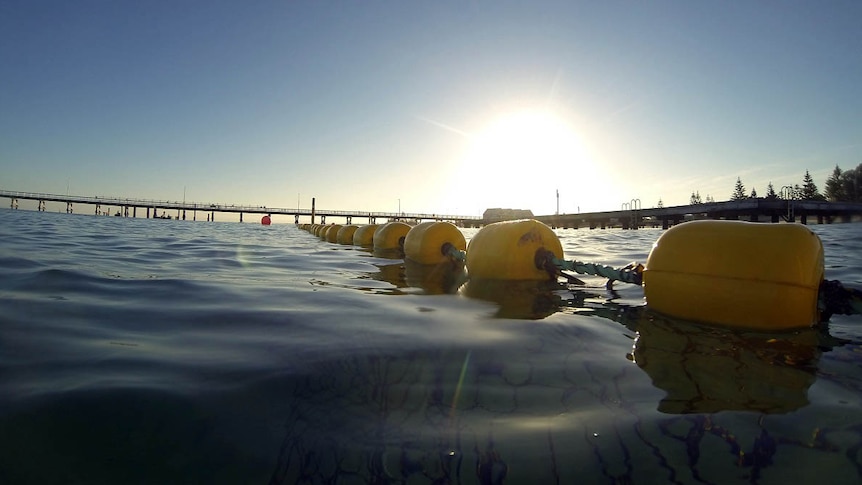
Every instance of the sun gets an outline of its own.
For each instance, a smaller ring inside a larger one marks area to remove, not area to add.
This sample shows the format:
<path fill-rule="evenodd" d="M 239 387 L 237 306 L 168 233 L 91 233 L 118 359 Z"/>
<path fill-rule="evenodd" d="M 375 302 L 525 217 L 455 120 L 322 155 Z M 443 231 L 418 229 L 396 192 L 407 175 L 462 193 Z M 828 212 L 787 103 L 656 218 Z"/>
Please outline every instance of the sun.
<path fill-rule="evenodd" d="M 591 159 L 572 124 L 547 110 L 524 110 L 508 113 L 493 120 L 471 137 L 471 142 L 462 163 L 462 175 L 471 182 L 467 196 L 486 208 L 496 207 L 530 209 L 536 215 L 554 214 L 557 210 L 556 191 L 560 191 L 562 203 L 558 210 L 562 213 L 578 212 L 579 198 L 587 199 L 595 190 L 590 184 L 597 176 L 599 168 Z"/>

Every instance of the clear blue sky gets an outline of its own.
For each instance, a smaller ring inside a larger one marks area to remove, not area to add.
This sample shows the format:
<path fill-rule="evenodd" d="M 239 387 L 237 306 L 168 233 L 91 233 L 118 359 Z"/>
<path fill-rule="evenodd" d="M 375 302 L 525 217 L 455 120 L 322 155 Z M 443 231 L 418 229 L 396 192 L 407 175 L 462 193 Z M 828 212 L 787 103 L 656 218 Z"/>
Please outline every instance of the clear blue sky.
<path fill-rule="evenodd" d="M 194 201 L 306 208 L 315 196 L 318 208 L 442 213 L 479 214 L 487 207 L 528 208 L 541 215 L 555 212 L 558 189 L 561 212 L 615 210 L 636 197 L 644 207 L 686 204 L 692 191 L 727 201 L 737 178 L 763 196 L 770 180 L 776 188 L 800 182 L 807 168 L 821 189 L 835 165 L 848 170 L 862 162 L 862 3 L 858 1 L 562 1 L 558 2 L 444 1 L 0 1 L 0 189 L 176 200 Z"/>

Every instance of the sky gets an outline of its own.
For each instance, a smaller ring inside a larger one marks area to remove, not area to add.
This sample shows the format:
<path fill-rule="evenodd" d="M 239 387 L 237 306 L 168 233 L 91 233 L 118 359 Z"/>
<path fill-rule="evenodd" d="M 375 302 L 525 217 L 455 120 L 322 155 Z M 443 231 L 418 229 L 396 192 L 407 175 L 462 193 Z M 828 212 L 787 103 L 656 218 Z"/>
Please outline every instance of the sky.
<path fill-rule="evenodd" d="M 692 193 L 728 201 L 739 177 L 748 192 L 799 184 L 808 169 L 821 191 L 835 166 L 850 170 L 862 162 L 862 1 L 844 1 L 444 1 L 78 1 L 0 0 L 0 190 L 310 209 L 312 196 L 318 209 L 478 215 L 490 207 L 529 209 L 536 215 L 614 210 L 629 202 L 648 207 L 688 204 Z"/>

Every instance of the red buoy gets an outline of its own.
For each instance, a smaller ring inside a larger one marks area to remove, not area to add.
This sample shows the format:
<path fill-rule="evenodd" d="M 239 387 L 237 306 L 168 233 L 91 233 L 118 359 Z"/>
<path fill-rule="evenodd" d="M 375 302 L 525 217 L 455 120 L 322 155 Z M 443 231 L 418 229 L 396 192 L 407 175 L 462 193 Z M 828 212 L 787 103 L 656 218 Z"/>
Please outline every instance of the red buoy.
<path fill-rule="evenodd" d="M 266 215 L 262 217 L 261 222 L 262 225 L 270 225 L 271 223 L 271 217 L 268 215 Z"/>

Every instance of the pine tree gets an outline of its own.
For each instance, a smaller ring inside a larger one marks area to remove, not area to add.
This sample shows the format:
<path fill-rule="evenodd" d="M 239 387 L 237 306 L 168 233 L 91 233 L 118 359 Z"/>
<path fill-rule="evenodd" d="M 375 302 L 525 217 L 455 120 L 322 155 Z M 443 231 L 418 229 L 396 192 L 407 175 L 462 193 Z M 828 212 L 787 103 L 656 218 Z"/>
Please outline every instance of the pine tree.
<path fill-rule="evenodd" d="M 745 191 L 744 185 L 742 183 L 740 178 L 738 177 L 736 182 L 734 191 L 730 199 L 732 201 L 742 200 L 747 198 Z"/>
<path fill-rule="evenodd" d="M 769 199 L 776 199 L 777 197 L 776 193 L 775 193 L 773 185 L 771 181 L 770 181 L 767 188 L 767 193 L 766 198 Z"/>
<path fill-rule="evenodd" d="M 842 182 L 842 171 L 837 164 L 831 175 L 827 180 L 825 184 L 825 196 L 827 200 L 835 202 L 836 201 L 843 201 L 847 199 L 843 189 Z"/>
<path fill-rule="evenodd" d="M 750 198 L 755 199 L 757 198 L 757 193 L 755 188 L 752 188 L 752 189 L 751 193 Z"/>
<path fill-rule="evenodd" d="M 810 174 L 808 170 L 806 170 L 805 175 L 803 179 L 803 184 L 801 192 L 801 200 L 824 200 L 823 195 L 819 193 L 819 191 Z"/>
<path fill-rule="evenodd" d="M 690 201 L 690 205 L 694 205 L 701 204 L 702 202 L 701 197 L 698 190 L 698 192 L 694 192 L 691 194 Z"/>
<path fill-rule="evenodd" d="M 662 208 L 664 207 L 662 199 L 660 197 L 659 201 L 658 199 L 657 208 Z"/>

